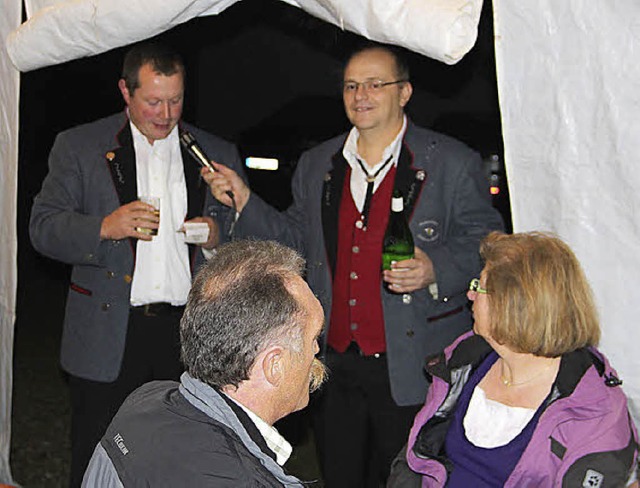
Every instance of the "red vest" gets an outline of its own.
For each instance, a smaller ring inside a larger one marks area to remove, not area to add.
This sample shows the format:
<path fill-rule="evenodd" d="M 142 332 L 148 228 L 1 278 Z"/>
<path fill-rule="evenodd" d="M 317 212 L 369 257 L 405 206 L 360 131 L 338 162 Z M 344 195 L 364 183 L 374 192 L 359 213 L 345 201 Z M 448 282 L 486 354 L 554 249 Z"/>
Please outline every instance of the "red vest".
<path fill-rule="evenodd" d="M 386 351 L 386 346 L 383 309 L 381 299 L 381 258 L 384 235 L 389 217 L 391 198 L 396 167 L 392 167 L 373 195 L 370 207 L 367 228 L 362 227 L 362 216 L 355 205 L 350 190 L 351 171 L 349 168 L 345 177 L 339 212 L 338 235 L 336 268 L 332 288 L 332 304 L 328 340 L 328 344 L 338 352 L 344 352 L 352 341 L 356 341 L 361 350 L 367 355 Z"/>

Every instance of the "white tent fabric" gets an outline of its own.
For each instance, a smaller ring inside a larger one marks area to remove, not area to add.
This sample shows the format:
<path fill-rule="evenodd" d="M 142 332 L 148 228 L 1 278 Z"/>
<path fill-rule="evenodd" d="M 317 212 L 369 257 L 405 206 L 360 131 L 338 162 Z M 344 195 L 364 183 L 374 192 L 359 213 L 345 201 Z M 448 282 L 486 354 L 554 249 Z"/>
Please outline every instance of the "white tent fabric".
<path fill-rule="evenodd" d="M 17 68 L 25 71 L 99 53 L 156 35 L 197 16 L 217 14 L 239 0 L 166 0 L 159 9 L 156 0 L 73 0 L 67 1 L 29 0 L 27 11 L 36 13 L 7 39 L 8 51 Z M 324 20 L 372 39 L 401 45 L 432 58 L 451 64 L 461 59 L 475 44 L 482 0 L 348 0 L 286 0 L 290 3 Z"/>
<path fill-rule="evenodd" d="M 640 224 L 633 211 L 640 208 L 640 176 L 632 171 L 636 153 L 640 154 L 640 97 L 636 86 L 640 76 L 640 3 L 636 0 L 567 0 L 560 2 L 549 0 L 494 1 L 497 69 L 505 148 L 515 231 L 538 229 L 555 231 L 575 249 L 593 286 L 601 314 L 603 329 L 602 347 L 622 375 L 636 421 L 640 420 L 640 358 L 634 349 L 640 342 L 640 329 L 634 326 L 634 304 L 640 300 L 635 281 L 640 272 L 640 261 L 634 252 L 640 239 Z M 23 71 L 97 53 L 155 35 L 196 15 L 218 13 L 236 1 L 174 0 L 164 2 L 161 10 L 153 0 L 76 0 L 57 3 L 39 11 L 43 3 L 27 6 L 34 16 L 8 38 L 7 48 L 15 65 Z M 481 0 L 289 0 L 291 4 L 332 23 L 380 41 L 390 41 L 450 64 L 461 58 L 475 43 Z M 4 49 L 0 56 L 0 104 L 4 118 L 0 131 L 2 203 L 1 217 L 4 232 L 0 262 L 0 348 L 0 482 L 10 482 L 8 459 L 12 329 L 15 305 L 15 203 L 16 197 L 18 76 L 7 64 Z M 20 0 L 0 0 L 3 7 L 0 34 L 4 40 L 19 12 Z"/>
<path fill-rule="evenodd" d="M 640 290 L 637 279 L 640 274 L 640 174 L 638 167 L 640 140 L 640 4 L 637 0 L 620 0 L 613 3 L 607 0 L 518 0 L 494 0 L 494 18 L 496 42 L 496 60 L 506 162 L 511 196 L 514 231 L 549 230 L 557 233 L 572 246 L 584 267 L 595 294 L 603 327 L 601 346 L 621 375 L 636 423 L 640 422 L 640 332 L 634 307 L 640 303 Z"/>
<path fill-rule="evenodd" d="M 16 206 L 17 198 L 18 118 L 19 74 L 12 64 L 7 54 L 4 41 L 7 35 L 20 24 L 20 2 L 2 0 L 2 14 L 0 16 L 0 90 L 0 227 L 2 231 L 0 239 L 0 314 L 0 483 L 11 483 L 11 475 L 9 458 L 11 419 L 12 368 L 17 276 L 17 235 L 16 222 L 17 210 Z"/>

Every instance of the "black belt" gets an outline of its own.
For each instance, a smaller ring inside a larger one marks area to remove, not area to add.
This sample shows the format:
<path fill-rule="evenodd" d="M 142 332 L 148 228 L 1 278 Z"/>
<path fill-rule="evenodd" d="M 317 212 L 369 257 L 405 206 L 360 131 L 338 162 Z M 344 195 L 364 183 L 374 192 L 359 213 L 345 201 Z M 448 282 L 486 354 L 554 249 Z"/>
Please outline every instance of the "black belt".
<path fill-rule="evenodd" d="M 132 310 L 139 312 L 146 316 L 164 316 L 183 312 L 185 307 L 183 306 L 175 306 L 170 303 L 166 302 L 158 302 L 154 303 L 151 303 L 139 306 L 132 307 Z"/>
<path fill-rule="evenodd" d="M 386 352 L 381 352 L 368 355 L 364 353 L 356 342 L 352 341 L 347 348 L 343 353 L 341 353 L 330 346 L 328 346 L 328 351 L 339 354 L 356 354 L 363 357 L 374 359 L 378 359 L 384 357 L 386 354 Z"/>

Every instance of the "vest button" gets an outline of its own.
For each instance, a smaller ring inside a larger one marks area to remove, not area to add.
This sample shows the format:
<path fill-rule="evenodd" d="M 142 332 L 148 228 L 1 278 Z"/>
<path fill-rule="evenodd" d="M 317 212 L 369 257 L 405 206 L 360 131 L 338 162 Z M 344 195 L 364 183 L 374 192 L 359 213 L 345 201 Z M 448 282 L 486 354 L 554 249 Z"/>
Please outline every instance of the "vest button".
<path fill-rule="evenodd" d="M 349 306 L 355 306 L 357 302 L 356 299 L 352 299 L 354 298 L 350 299 L 348 303 L 349 303 Z"/>
<path fill-rule="evenodd" d="M 110 304 L 108 303 L 103 303 L 101 306 L 101 310 L 104 311 L 108 311 L 110 307 Z"/>
<path fill-rule="evenodd" d="M 353 332 L 354 331 L 358 329 L 358 324 L 354 323 L 350 324 L 350 328 Z"/>
<path fill-rule="evenodd" d="M 357 254 L 358 252 L 359 254 L 359 247 L 357 246 L 353 246 L 352 248 L 352 252 Z"/>
<path fill-rule="evenodd" d="M 411 304 L 412 302 L 412 296 L 409 294 L 403 294 L 402 296 L 402 300 L 404 304 Z"/>
<path fill-rule="evenodd" d="M 358 276 L 356 272 L 351 272 L 350 275 L 350 279 L 353 280 L 357 280 L 358 278 Z"/>
<path fill-rule="evenodd" d="M 414 330 L 413 330 L 410 329 L 406 331 L 406 335 L 411 338 L 412 337 L 413 337 L 415 333 Z"/>
<path fill-rule="evenodd" d="M 108 271 L 106 272 L 107 278 L 111 279 L 115 277 L 115 273 L 112 271 Z"/>
<path fill-rule="evenodd" d="M 357 220 L 355 224 L 355 227 L 358 229 L 362 229 L 364 225 L 362 220 Z"/>

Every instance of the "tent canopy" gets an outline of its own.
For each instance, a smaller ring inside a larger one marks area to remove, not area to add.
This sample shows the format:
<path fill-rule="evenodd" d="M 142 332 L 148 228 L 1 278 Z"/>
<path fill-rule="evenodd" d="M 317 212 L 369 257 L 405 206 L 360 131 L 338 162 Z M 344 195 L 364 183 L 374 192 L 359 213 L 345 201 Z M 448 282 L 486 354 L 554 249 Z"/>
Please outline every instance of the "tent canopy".
<path fill-rule="evenodd" d="M 164 2 L 159 9 L 156 0 L 79 0 L 73 1 L 31 0 L 28 5 L 29 20 L 7 37 L 7 51 L 15 66 L 22 72 L 100 53 L 154 36 L 198 16 L 218 14 L 239 0 L 175 0 Z M 456 64 L 473 46 L 477 37 L 477 28 L 483 0 L 334 0 L 290 0 L 285 2 L 296 6 L 321 19 L 376 41 L 396 44 L 448 64 Z"/>

